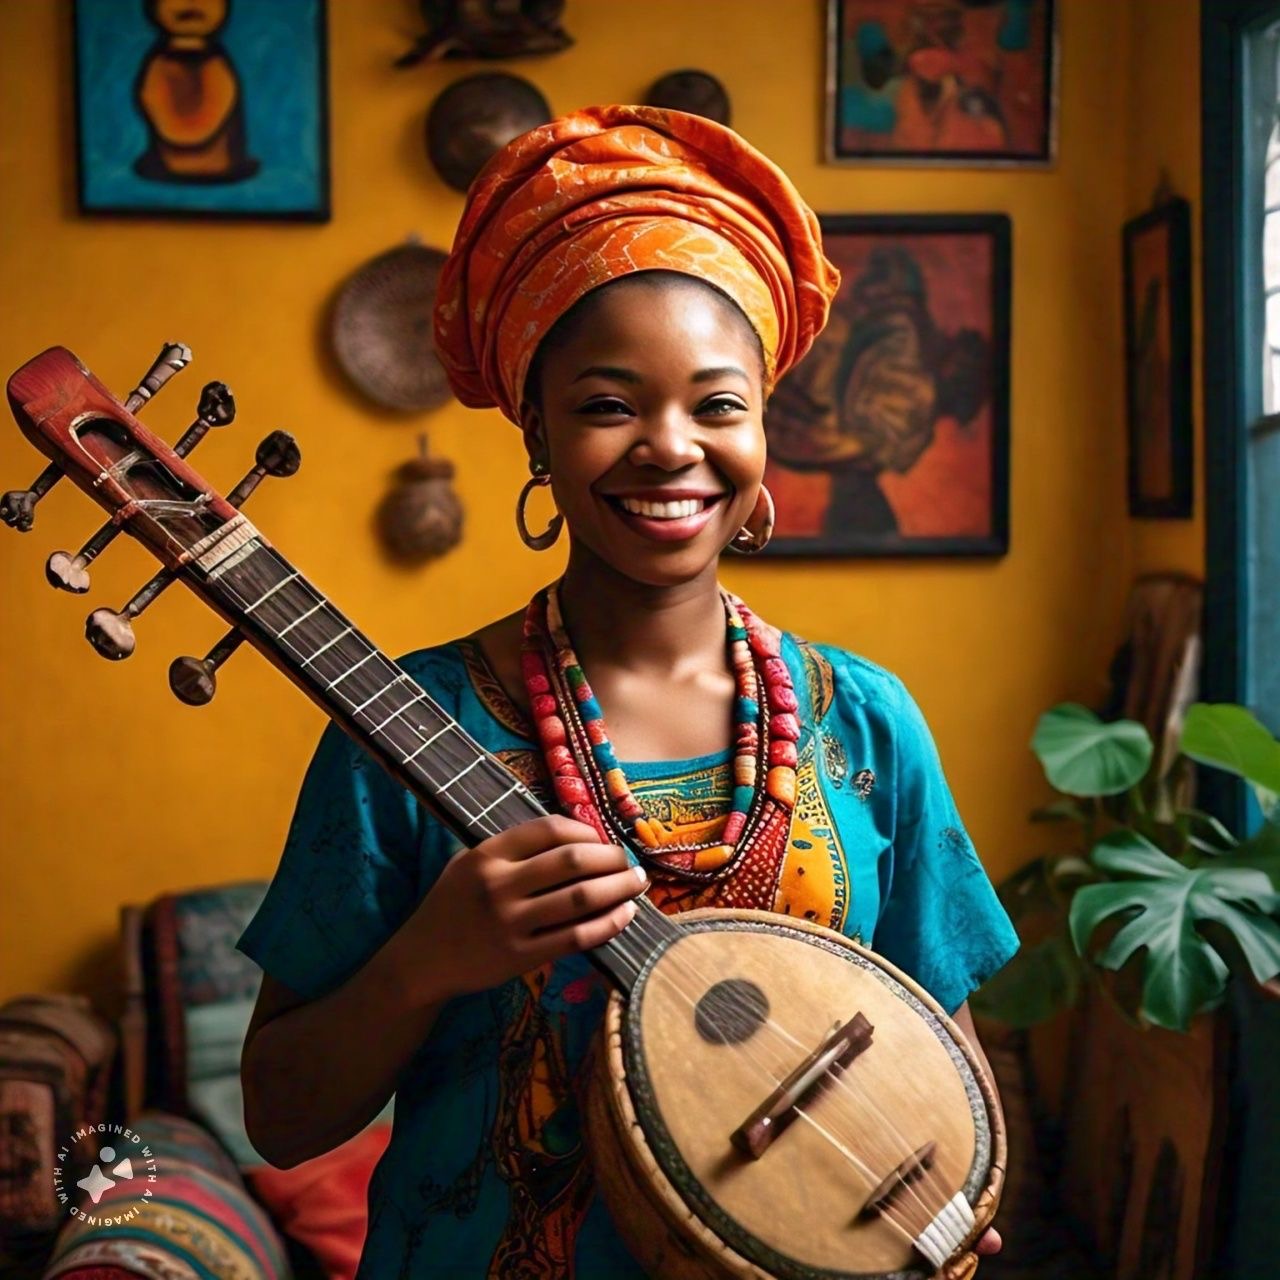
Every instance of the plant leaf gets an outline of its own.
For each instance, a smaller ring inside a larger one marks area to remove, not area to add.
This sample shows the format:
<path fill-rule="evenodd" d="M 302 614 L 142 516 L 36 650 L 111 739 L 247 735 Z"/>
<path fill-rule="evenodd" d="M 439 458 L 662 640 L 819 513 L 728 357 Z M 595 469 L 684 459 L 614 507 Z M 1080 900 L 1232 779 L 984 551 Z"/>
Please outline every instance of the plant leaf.
<path fill-rule="evenodd" d="M 1116 970 L 1144 948 L 1142 1012 L 1150 1022 L 1172 1029 L 1185 1030 L 1194 1014 L 1220 1000 L 1228 972 L 1226 964 L 1195 926 L 1198 920 L 1212 921 L 1231 931 L 1257 980 L 1266 982 L 1280 974 L 1280 925 L 1268 916 L 1280 906 L 1280 898 L 1268 876 L 1259 867 L 1224 865 L 1222 859 L 1193 869 L 1181 865 L 1135 832 L 1121 831 L 1110 834 L 1092 853 L 1093 863 L 1109 873 L 1140 878 L 1084 887 L 1076 893 L 1069 912 L 1072 940 L 1081 954 L 1100 922 L 1119 913 L 1132 913 L 1096 959 L 1100 966 Z"/>
<path fill-rule="evenodd" d="M 1280 894 L 1280 823 L 1265 823 L 1253 836 L 1230 852 L 1217 859 L 1215 865 L 1232 868 L 1243 867 L 1258 870 L 1268 877 L 1273 889 Z"/>
<path fill-rule="evenodd" d="M 1245 707 L 1228 703 L 1215 704 L 1197 703 L 1189 707 L 1185 715 L 1180 744 L 1181 751 L 1196 761 L 1236 774 L 1255 786 L 1272 793 L 1280 792 L 1280 742 Z"/>
<path fill-rule="evenodd" d="M 1204 824 L 1219 838 L 1223 845 L 1229 848 L 1235 847 L 1239 842 L 1220 820 L 1213 815 L 1195 808 L 1188 808 L 1178 810 L 1178 816 L 1185 816 L 1189 822 L 1198 822 Z"/>
<path fill-rule="evenodd" d="M 1144 726 L 1128 719 L 1105 724 L 1089 709 L 1074 703 L 1064 703 L 1043 714 L 1039 719 L 1031 745 L 1042 764 L 1049 782 L 1058 790 L 1074 796 L 1114 795 L 1126 791 L 1146 775 L 1152 756 L 1152 743 Z"/>

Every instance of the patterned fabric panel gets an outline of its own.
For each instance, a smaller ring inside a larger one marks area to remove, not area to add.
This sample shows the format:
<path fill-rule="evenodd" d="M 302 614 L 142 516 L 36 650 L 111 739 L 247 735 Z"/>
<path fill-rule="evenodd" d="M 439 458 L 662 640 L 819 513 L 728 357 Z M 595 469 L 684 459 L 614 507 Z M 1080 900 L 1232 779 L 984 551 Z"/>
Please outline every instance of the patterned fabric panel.
<path fill-rule="evenodd" d="M 252 881 L 192 891 L 160 900 L 154 910 L 157 924 L 168 915 L 176 938 L 178 974 L 182 1005 L 188 1006 L 256 996 L 261 976 L 259 968 L 236 950 L 236 942 L 260 904 L 266 889 L 266 882 Z M 158 910 L 163 903 L 168 910 Z"/>
<path fill-rule="evenodd" d="M 68 997 L 28 997 L 0 1006 L 0 1233 L 53 1230 L 61 1216 L 53 1181 L 56 1150 L 76 1124 L 100 1121 L 114 1038 L 107 1024 L 90 1010 L 86 1002 Z"/>
<path fill-rule="evenodd" d="M 54 1193 L 54 1152 L 60 1139 L 58 1118 L 53 1091 L 47 1084 L 35 1080 L 0 1079 L 0 1237 L 10 1232 L 47 1230 L 56 1219 L 58 1208 Z"/>

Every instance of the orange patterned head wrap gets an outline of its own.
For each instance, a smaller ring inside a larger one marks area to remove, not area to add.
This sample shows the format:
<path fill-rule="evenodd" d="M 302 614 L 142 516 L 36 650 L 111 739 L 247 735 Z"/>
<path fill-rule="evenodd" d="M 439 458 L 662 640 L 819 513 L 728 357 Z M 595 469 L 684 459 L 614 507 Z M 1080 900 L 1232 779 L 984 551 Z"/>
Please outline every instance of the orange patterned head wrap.
<path fill-rule="evenodd" d="M 559 317 L 592 289 L 634 271 L 661 269 L 693 275 L 717 287 L 739 305 L 760 336 L 766 360 L 766 390 L 802 357 L 824 325 L 840 276 L 823 254 L 816 217 L 781 170 L 731 130 L 700 117 L 652 107 L 612 105 L 589 108 L 539 127 L 515 139 L 491 159 L 472 185 L 453 247 L 440 275 L 435 314 L 435 343 L 455 395 L 468 407 L 496 407 L 518 424 L 523 384 L 537 346 Z"/>

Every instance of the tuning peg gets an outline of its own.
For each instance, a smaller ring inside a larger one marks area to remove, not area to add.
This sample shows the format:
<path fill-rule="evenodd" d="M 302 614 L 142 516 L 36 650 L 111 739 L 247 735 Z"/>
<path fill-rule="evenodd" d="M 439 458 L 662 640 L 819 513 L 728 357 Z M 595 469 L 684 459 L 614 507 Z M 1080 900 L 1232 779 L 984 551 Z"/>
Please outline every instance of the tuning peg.
<path fill-rule="evenodd" d="M 35 480 L 30 489 L 7 491 L 0 499 L 0 521 L 22 532 L 30 531 L 33 523 L 35 506 L 64 474 L 56 464 L 50 464 Z"/>
<path fill-rule="evenodd" d="M 293 437 L 285 431 L 277 430 L 268 435 L 259 445 L 256 454 L 256 464 L 228 496 L 228 502 L 234 507 L 241 507 L 267 474 L 278 478 L 286 478 L 296 473 L 300 466 L 301 458 L 300 451 Z"/>
<path fill-rule="evenodd" d="M 163 347 L 147 373 L 125 402 L 124 408 L 130 413 L 136 413 L 149 402 L 158 391 L 176 374 L 184 369 L 192 359 L 191 349 L 183 343 L 168 343 Z"/>
<path fill-rule="evenodd" d="M 108 522 L 102 526 L 74 557 L 63 551 L 54 552 L 48 559 L 45 566 L 46 578 L 53 587 L 82 595 L 89 589 L 90 581 L 87 567 L 121 531 L 121 526 Z"/>
<path fill-rule="evenodd" d="M 188 456 L 200 442 L 209 429 L 229 425 L 236 417 L 236 407 L 233 393 L 224 383 L 215 381 L 205 385 L 202 391 L 195 420 L 174 446 L 174 452 L 181 457 Z"/>
<path fill-rule="evenodd" d="M 245 636 L 238 630 L 232 627 L 202 660 L 189 656 L 180 656 L 171 663 L 169 670 L 169 683 L 172 691 L 181 701 L 192 706 L 207 705 L 216 693 L 216 671 L 243 642 Z"/>
<path fill-rule="evenodd" d="M 170 569 L 163 569 L 152 577 L 119 612 L 105 608 L 94 609 L 86 621 L 86 638 L 101 655 L 112 660 L 125 659 L 133 653 L 137 641 L 130 621 L 141 614 L 177 577 Z"/>

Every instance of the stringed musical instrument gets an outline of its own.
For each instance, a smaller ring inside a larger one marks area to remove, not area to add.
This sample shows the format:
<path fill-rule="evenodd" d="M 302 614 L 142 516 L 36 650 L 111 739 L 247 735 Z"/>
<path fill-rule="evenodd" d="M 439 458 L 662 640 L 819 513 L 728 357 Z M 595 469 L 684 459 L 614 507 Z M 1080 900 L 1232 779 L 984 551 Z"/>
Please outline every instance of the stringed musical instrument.
<path fill-rule="evenodd" d="M 918 1280 L 971 1275 L 977 1263 L 969 1248 L 994 1215 L 1004 1177 L 1005 1141 L 998 1100 L 965 1037 L 924 989 L 866 948 L 816 924 L 760 911 L 708 910 L 667 917 L 641 897 L 631 924 L 590 958 L 614 983 L 592 1069 L 586 1117 L 596 1177 L 622 1238 L 649 1273 L 663 1278 L 783 1277 L 789 1280 Z M 126 658 L 134 649 L 132 622 L 168 585 L 180 580 L 231 626 L 204 659 L 177 658 L 169 672 L 177 697 L 196 706 L 213 697 L 217 669 L 244 640 L 260 651 L 468 846 L 545 812 L 535 796 L 366 637 L 261 534 L 240 508 L 264 475 L 291 476 L 301 459 L 292 437 L 275 431 L 258 447 L 255 466 L 225 498 L 185 461 L 204 433 L 233 420 L 235 401 L 221 382 L 205 386 L 195 421 L 171 449 L 135 416 L 191 357 L 188 348 L 167 346 L 136 390 L 121 403 L 68 350 L 54 347 L 25 364 L 8 381 L 8 397 L 20 428 L 51 463 L 30 488 L 0 498 L 0 519 L 29 530 L 40 498 L 65 475 L 111 514 L 110 519 L 75 555 L 55 551 L 45 567 L 51 585 L 77 594 L 88 590 L 91 561 L 123 530 L 147 546 L 164 566 L 121 610 L 98 608 L 88 616 L 86 637 L 108 659 Z"/>

